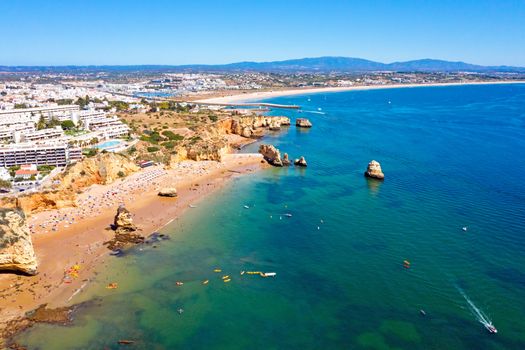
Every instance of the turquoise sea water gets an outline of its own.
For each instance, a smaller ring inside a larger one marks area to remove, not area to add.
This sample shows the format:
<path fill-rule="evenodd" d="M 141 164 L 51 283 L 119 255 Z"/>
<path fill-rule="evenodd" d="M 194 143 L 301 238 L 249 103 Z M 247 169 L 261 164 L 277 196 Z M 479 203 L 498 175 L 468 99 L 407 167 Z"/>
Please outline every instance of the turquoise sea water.
<path fill-rule="evenodd" d="M 309 168 L 276 168 L 237 178 L 217 194 L 205 199 L 165 229 L 172 239 L 112 260 L 96 281 L 73 301 L 89 301 L 69 327 L 39 325 L 16 338 L 31 349 L 120 349 L 117 339 L 135 339 L 132 349 L 525 349 L 525 146 L 525 85 L 495 85 L 491 86 L 434 87 L 360 91 L 275 98 L 271 102 L 303 105 L 303 112 L 289 111 L 274 113 L 309 118 L 314 126 L 309 130 L 288 129 L 271 134 L 261 141 L 275 144 L 292 158 L 305 155 Z M 380 162 L 386 175 L 384 183 L 365 179 L 363 173 L 372 158 Z M 477 319 L 465 296 L 492 321 L 500 333 L 490 335 Z M 277 272 L 275 279 L 239 274 L 241 270 Z M 114 280 L 120 284 L 118 290 L 108 290 L 103 287 Z M 403 269 L 403 260 L 411 261 L 411 269 Z M 221 276 L 230 274 L 232 282 L 224 283 Z M 177 287 L 175 281 L 184 281 L 184 286 Z"/>

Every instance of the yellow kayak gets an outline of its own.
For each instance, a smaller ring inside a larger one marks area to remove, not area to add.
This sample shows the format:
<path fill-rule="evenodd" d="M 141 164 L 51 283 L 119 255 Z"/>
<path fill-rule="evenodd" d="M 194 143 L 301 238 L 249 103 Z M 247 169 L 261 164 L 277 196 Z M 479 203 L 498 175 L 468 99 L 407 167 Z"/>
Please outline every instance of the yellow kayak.
<path fill-rule="evenodd" d="M 224 279 L 224 282 L 227 283 L 231 281 L 231 280 L 229 277 L 228 279 Z"/>
<path fill-rule="evenodd" d="M 231 277 L 228 275 L 226 275 L 221 278 L 224 280 L 228 279 Z"/>
<path fill-rule="evenodd" d="M 206 280 L 201 283 L 204 285 L 205 285 L 209 283 L 209 280 Z"/>
<path fill-rule="evenodd" d="M 217 269 L 212 270 L 217 273 L 222 272 L 222 270 L 217 268 Z"/>

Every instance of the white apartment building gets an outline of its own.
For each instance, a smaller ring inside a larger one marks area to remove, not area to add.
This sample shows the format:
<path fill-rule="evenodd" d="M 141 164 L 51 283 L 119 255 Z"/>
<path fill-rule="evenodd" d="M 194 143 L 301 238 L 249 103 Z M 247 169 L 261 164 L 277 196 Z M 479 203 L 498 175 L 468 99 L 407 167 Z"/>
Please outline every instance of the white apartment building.
<path fill-rule="evenodd" d="M 80 109 L 78 105 L 64 105 L 59 106 L 55 106 L 39 107 L 19 109 L 4 110 L 0 110 L 0 124 L 4 121 L 17 121 L 22 119 L 20 118 L 29 118 L 31 121 L 38 122 L 38 121 L 42 115 L 45 118 L 49 119 L 54 117 L 59 119 L 69 119 L 74 112 L 78 112 Z"/>
<path fill-rule="evenodd" d="M 83 122 L 85 128 L 91 131 L 96 131 L 100 132 L 104 134 L 104 138 L 116 138 L 124 136 L 129 134 L 130 128 L 126 124 L 122 123 L 116 115 L 112 117 L 103 117 L 88 119 Z"/>
<path fill-rule="evenodd" d="M 106 112 L 102 111 L 92 110 L 85 110 L 87 111 L 82 111 L 73 113 L 71 119 L 78 127 L 79 123 L 85 124 L 84 123 L 90 120 L 107 117 L 106 116 Z"/>
<path fill-rule="evenodd" d="M 7 143 L 14 142 L 16 133 L 20 133 L 33 132 L 35 131 L 35 123 L 21 123 L 16 125 L 4 126 L 0 125 L 0 143 L 3 142 Z"/>
<path fill-rule="evenodd" d="M 80 148 L 74 148 L 70 147 L 66 144 L 38 144 L 30 143 L 28 144 L 23 144 L 9 145 L 9 147 L 0 147 L 0 167 L 6 167 L 6 168 L 17 165 L 29 164 L 44 165 L 64 166 L 71 162 L 74 162 L 81 159 L 82 157 Z"/>
<path fill-rule="evenodd" d="M 64 136 L 64 132 L 60 126 L 55 126 L 57 127 L 45 129 L 33 131 L 25 131 L 23 132 L 19 131 L 15 132 L 14 141 L 15 143 L 44 141 L 46 140 L 59 138 Z"/>

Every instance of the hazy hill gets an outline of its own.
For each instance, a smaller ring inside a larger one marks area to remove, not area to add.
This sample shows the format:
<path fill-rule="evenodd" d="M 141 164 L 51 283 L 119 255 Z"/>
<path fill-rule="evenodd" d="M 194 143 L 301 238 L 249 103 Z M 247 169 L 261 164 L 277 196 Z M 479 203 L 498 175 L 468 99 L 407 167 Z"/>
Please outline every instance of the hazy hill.
<path fill-rule="evenodd" d="M 242 62 L 219 65 L 133 65 L 111 66 L 0 66 L 0 72 L 14 72 L 18 71 L 31 72 L 45 71 L 50 72 L 81 72 L 104 71 L 127 72 L 142 71 L 146 72 L 159 71 L 177 71 L 242 72 L 246 71 L 265 72 L 284 72 L 288 73 L 299 72 L 360 72 L 383 71 L 412 72 L 456 72 L 460 71 L 477 72 L 516 72 L 525 73 L 525 67 L 497 66 L 483 66 L 466 63 L 432 59 L 424 59 L 401 62 L 383 63 L 359 58 L 326 56 L 326 57 L 294 59 L 281 61 L 261 62 Z"/>

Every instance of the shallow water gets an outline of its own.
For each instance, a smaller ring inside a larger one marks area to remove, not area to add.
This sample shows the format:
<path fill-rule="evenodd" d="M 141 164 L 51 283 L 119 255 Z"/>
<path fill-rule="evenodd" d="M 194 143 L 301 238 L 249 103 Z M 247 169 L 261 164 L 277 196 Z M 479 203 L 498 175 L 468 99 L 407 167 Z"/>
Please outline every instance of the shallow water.
<path fill-rule="evenodd" d="M 489 86 L 435 87 L 360 91 L 275 98 L 272 102 L 302 105 L 304 111 L 321 111 L 326 114 L 290 111 L 274 113 L 308 118 L 315 124 L 311 130 L 298 130 L 293 126 L 264 138 L 292 157 L 306 156 L 309 168 L 275 168 L 238 178 L 164 229 L 171 239 L 113 260 L 88 289 L 74 298 L 73 302 L 89 300 L 70 327 L 39 325 L 16 339 L 32 349 L 118 349 L 117 339 L 136 339 L 133 349 L 517 349 L 525 349 L 525 182 L 525 85 L 495 85 Z M 493 321 L 500 333 L 491 336 L 476 319 L 461 291 Z M 363 173 L 369 160 L 378 159 L 386 175 L 384 183 L 365 179 Z M 278 272 L 274 279 L 238 273 L 243 270 Z M 117 281 L 120 289 L 106 290 L 105 284 Z M 224 283 L 221 276 L 230 274 L 232 282 Z M 411 261 L 410 269 L 403 268 L 404 259 Z M 253 144 L 245 151 L 253 151 L 259 145 Z M 176 287 L 175 281 L 184 281 L 184 286 Z M 419 314 L 420 308 L 426 310 L 426 318 Z M 212 272 L 219 266 L 222 273 Z"/>

